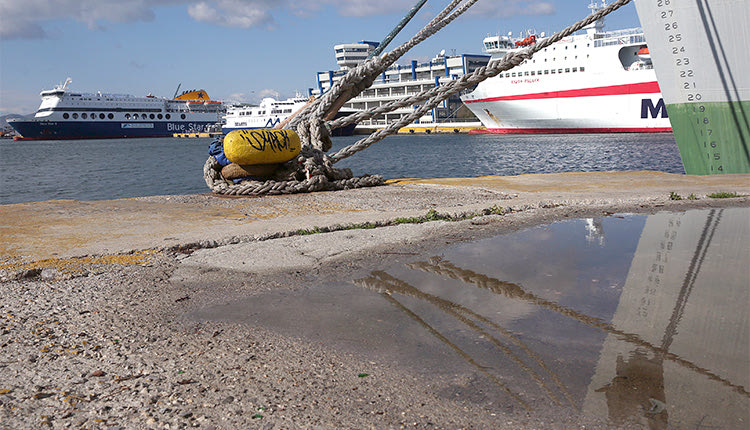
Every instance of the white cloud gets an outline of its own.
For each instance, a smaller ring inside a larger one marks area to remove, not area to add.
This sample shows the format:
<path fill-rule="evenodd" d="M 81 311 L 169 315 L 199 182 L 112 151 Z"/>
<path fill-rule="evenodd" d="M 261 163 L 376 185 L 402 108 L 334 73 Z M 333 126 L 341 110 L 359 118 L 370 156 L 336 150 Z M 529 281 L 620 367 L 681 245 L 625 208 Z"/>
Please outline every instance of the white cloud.
<path fill-rule="evenodd" d="M 500 2 L 486 2 L 478 1 L 467 13 L 467 15 L 479 15 L 485 17 L 507 18 L 515 16 L 528 15 L 553 15 L 556 11 L 556 7 L 552 2 L 548 1 L 524 0 L 509 0 Z"/>
<path fill-rule="evenodd" d="M 251 93 L 244 93 L 240 92 L 231 94 L 227 97 L 225 101 L 236 103 L 259 103 L 263 98 L 270 97 L 277 99 L 279 99 L 282 97 L 278 91 L 271 89 L 264 89 L 257 91 L 251 91 Z"/>
<path fill-rule="evenodd" d="M 183 0 L 158 0 L 152 1 L 142 0 L 5 0 L 0 0 L 0 15 L 4 21 L 0 29 L 0 37 L 5 39 L 26 38 L 38 38 L 48 36 L 43 27 L 46 21 L 61 19 L 73 19 L 85 24 L 92 29 L 102 29 L 102 22 L 117 22 L 152 21 L 155 16 L 153 11 L 155 7 L 178 3 Z"/>
<path fill-rule="evenodd" d="M 50 20 L 73 19 L 86 25 L 91 29 L 103 29 L 107 22 L 153 21 L 155 17 L 154 9 L 166 6 L 184 5 L 189 15 L 196 21 L 222 26 L 245 28 L 256 27 L 275 28 L 274 15 L 283 11 L 300 17 L 310 17 L 329 7 L 344 17 L 362 17 L 406 12 L 412 5 L 412 1 L 396 0 L 237 0 L 5 0 L 0 0 L 0 15 L 3 21 L 0 27 L 0 38 L 8 39 L 49 37 L 44 25 Z M 553 1 L 521 0 L 478 1 L 468 12 L 474 16 L 507 17 L 521 15 L 551 14 L 555 12 Z M 445 0 L 434 5 L 428 4 L 423 11 L 430 7 L 432 15 L 449 2 Z"/>
<path fill-rule="evenodd" d="M 274 19 L 270 12 L 279 3 L 272 0 L 253 0 L 249 1 L 237 0 L 214 0 L 212 1 L 203 1 L 196 4 L 192 4 L 188 6 L 188 12 L 191 17 L 197 21 L 218 25 L 232 27 L 246 28 L 262 26 L 272 28 L 274 24 Z"/>

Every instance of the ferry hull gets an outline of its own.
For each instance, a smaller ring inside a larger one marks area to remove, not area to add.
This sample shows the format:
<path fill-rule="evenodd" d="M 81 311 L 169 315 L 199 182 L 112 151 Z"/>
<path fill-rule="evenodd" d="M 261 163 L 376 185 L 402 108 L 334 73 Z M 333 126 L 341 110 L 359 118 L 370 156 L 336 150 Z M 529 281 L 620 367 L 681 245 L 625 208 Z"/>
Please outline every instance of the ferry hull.
<path fill-rule="evenodd" d="M 687 174 L 713 174 L 750 173 L 750 77 L 747 50 L 750 40 L 747 24 L 750 19 L 750 7 L 746 1 L 730 0 L 703 0 L 692 2 L 672 2 L 636 0 L 635 5 L 649 43 L 650 52 L 674 129 L 675 138 Z"/>
<path fill-rule="evenodd" d="M 621 133 L 672 132 L 667 110 L 659 92 L 635 94 L 611 95 L 584 95 L 595 91 L 593 88 L 573 91 L 581 96 L 561 97 L 564 90 L 535 95 L 531 94 L 493 98 L 486 101 L 468 101 L 467 105 L 486 128 L 485 133 L 510 134 L 603 133 Z"/>
<path fill-rule="evenodd" d="M 9 121 L 10 125 L 21 135 L 13 140 L 57 140 L 90 139 L 131 138 L 164 137 L 171 137 L 176 133 L 196 133 L 208 131 L 209 127 L 215 123 L 211 121 L 202 121 L 180 122 L 173 121 L 151 122 L 90 121 L 58 121 L 29 120 L 25 121 Z"/>

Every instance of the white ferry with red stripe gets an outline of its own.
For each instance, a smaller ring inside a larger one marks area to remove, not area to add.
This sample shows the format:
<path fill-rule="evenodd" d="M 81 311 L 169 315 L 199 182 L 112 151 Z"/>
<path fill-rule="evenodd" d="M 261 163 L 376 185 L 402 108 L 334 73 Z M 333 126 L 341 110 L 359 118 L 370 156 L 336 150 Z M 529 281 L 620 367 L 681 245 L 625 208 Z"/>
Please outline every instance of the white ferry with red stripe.
<path fill-rule="evenodd" d="M 481 121 L 485 129 L 472 131 L 476 133 L 603 133 L 626 132 L 672 132 L 671 126 L 650 57 L 643 32 L 640 28 L 605 32 L 603 19 L 583 29 L 581 33 L 570 36 L 536 53 L 533 57 L 514 68 L 482 82 L 471 92 L 462 96 L 462 101 Z M 546 35 L 529 31 L 521 37 L 491 36 L 484 39 L 484 48 L 494 61 L 515 50 L 521 50 L 542 40 Z M 606 6 L 606 2 L 597 3 L 593 0 L 590 7 L 593 13 Z"/>

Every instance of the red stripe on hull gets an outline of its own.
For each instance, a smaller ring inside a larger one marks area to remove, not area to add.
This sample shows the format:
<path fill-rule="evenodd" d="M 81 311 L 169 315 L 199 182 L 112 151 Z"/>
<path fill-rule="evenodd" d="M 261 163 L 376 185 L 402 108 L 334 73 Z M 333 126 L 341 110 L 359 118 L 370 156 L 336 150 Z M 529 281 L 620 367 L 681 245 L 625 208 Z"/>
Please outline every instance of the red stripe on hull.
<path fill-rule="evenodd" d="M 473 100 L 464 100 L 464 103 L 471 103 L 501 101 L 524 100 L 534 100 L 558 98 L 587 97 L 621 95 L 655 93 L 661 92 L 658 83 L 655 81 L 642 83 L 580 89 L 516 95 L 495 97 Z"/>
<path fill-rule="evenodd" d="M 468 134 L 586 134 L 609 133 L 661 133 L 672 132 L 672 127 L 664 128 L 498 128 L 478 129 L 470 130 Z"/>

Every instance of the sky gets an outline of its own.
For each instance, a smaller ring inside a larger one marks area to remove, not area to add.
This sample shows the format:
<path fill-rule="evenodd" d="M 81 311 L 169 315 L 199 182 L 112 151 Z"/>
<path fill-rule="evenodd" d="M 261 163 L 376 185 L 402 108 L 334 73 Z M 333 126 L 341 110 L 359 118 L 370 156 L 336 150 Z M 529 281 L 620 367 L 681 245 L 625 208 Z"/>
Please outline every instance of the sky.
<path fill-rule="evenodd" d="M 287 98 L 298 94 L 307 95 L 319 71 L 337 70 L 333 45 L 364 40 L 381 41 L 417 1 L 413 0 L 10 0 L 0 0 L 0 115 L 34 113 L 40 104 L 39 92 L 72 78 L 70 88 L 77 91 L 172 97 L 180 84 L 180 90 L 205 89 L 213 100 L 257 103 L 264 97 Z M 469 11 L 405 55 L 398 63 L 407 64 L 412 60 L 427 61 L 442 50 L 449 54 L 482 54 L 482 39 L 489 35 L 517 33 L 530 29 L 549 34 L 562 29 L 589 14 L 589 0 L 479 0 Z M 390 45 L 390 50 L 407 41 L 451 1 L 447 0 L 429 0 L 426 4 Z M 612 30 L 640 26 L 635 8 L 631 3 L 607 17 L 605 29 Z"/>

